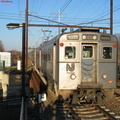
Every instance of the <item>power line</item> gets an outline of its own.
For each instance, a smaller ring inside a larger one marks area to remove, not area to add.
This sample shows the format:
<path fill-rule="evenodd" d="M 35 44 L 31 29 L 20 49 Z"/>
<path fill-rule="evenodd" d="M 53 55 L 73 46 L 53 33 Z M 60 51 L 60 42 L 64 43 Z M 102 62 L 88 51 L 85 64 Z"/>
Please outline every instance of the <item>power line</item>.
<path fill-rule="evenodd" d="M 88 24 L 96 22 L 102 21 L 110 19 L 111 18 L 106 18 L 108 19 L 104 19 L 92 21 L 84 23 L 77 24 L 77 25 Z"/>
<path fill-rule="evenodd" d="M 62 15 L 63 12 L 68 6 L 72 1 L 73 0 L 69 0 L 66 4 L 64 8 L 63 7 L 61 11 L 60 9 Z"/>
<path fill-rule="evenodd" d="M 66 24 L 52 20 L 44 18 L 37 16 L 29 14 L 27 15 L 31 16 L 41 19 L 46 20 L 51 22 L 58 23 L 65 25 L 68 25 Z"/>
<path fill-rule="evenodd" d="M 67 0 L 69 1 L 64 4 L 66 5 L 62 5 L 64 6 L 60 9 L 60 14 L 64 13 L 63 12 L 69 5 L 72 1 L 73 0 Z M 54 17 L 55 20 L 58 16 L 57 15 Z"/>

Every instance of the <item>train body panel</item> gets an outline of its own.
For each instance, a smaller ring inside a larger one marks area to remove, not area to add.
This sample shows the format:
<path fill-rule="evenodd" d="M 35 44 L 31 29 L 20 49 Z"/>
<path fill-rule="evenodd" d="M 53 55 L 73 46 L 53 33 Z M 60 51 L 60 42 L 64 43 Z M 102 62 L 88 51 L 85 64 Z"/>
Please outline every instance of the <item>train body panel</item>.
<path fill-rule="evenodd" d="M 59 35 L 51 40 L 43 43 L 42 44 L 41 46 L 37 48 L 37 50 L 40 54 L 39 53 L 40 56 L 36 59 L 38 60 L 40 64 L 36 66 L 43 72 L 43 74 L 48 82 L 48 86 L 50 89 L 54 89 L 55 85 L 57 86 L 57 90 L 61 90 L 63 91 L 70 90 L 72 91 L 80 89 L 97 89 L 94 91 L 95 95 L 98 89 L 104 90 L 105 89 L 112 89 L 116 88 L 117 74 L 117 40 L 115 36 L 108 34 L 96 32 L 86 31 L 87 32 L 82 32 L 64 33 L 60 35 Z M 90 93 L 92 92 L 87 92 Z"/>
<path fill-rule="evenodd" d="M 116 82 L 117 80 L 116 79 L 117 73 L 113 71 L 117 70 L 116 69 L 116 63 L 111 63 L 113 64 L 109 63 L 99 63 L 100 66 L 99 71 L 99 77 L 98 75 L 99 81 L 98 82 L 102 84 L 103 87 L 101 88 L 116 88 Z"/>
<path fill-rule="evenodd" d="M 70 41 L 68 42 L 63 36 L 61 39 L 60 37 L 59 45 L 63 43 L 64 45 L 59 46 L 59 52 L 60 50 L 59 59 L 59 63 L 58 61 L 59 65 L 58 64 L 59 68 L 59 78 L 58 78 L 59 80 L 58 89 L 70 89 L 72 90 L 77 89 L 77 85 L 81 83 L 80 76 L 80 64 L 81 66 L 80 61 L 80 51 L 76 51 L 79 49 L 80 49 L 80 44 L 77 40 L 76 42 L 74 41 Z"/>
<path fill-rule="evenodd" d="M 59 63 L 59 83 L 58 87 L 60 87 L 57 89 L 61 90 L 59 89 L 63 90 L 68 89 L 69 90 L 73 90 L 77 89 L 78 85 L 81 84 L 80 75 L 79 70 L 80 72 L 80 63 L 74 63 L 76 62 L 72 63 L 74 62 L 70 63 Z M 76 70 L 77 68 L 77 72 Z"/>

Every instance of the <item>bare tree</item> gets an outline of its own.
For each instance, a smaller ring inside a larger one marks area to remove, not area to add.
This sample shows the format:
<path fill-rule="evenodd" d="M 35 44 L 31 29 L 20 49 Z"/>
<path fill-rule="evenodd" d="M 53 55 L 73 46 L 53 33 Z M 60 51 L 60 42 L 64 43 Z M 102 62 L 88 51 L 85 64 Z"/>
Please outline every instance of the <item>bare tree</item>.
<path fill-rule="evenodd" d="M 2 41 L 0 39 L 0 52 L 3 52 L 4 51 L 4 47 Z"/>

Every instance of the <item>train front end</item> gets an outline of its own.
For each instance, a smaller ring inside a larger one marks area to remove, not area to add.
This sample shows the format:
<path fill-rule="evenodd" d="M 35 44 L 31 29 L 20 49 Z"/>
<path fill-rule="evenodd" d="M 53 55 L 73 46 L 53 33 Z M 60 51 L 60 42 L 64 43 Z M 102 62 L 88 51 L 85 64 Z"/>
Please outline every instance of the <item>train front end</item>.
<path fill-rule="evenodd" d="M 56 76 L 58 77 L 57 79 L 58 89 L 61 91 L 67 91 L 66 94 L 67 98 L 69 94 L 71 100 L 76 102 L 79 101 L 96 101 L 96 97 L 100 99 L 99 96 L 106 96 L 110 98 L 113 97 L 114 92 L 114 88 L 116 88 L 117 74 L 117 42 L 116 37 L 112 36 L 112 35 L 100 33 L 90 32 L 73 32 L 75 33 L 63 34 L 60 38 L 58 44 L 57 50 L 59 53 L 57 59 L 57 66 L 58 70 Z"/>

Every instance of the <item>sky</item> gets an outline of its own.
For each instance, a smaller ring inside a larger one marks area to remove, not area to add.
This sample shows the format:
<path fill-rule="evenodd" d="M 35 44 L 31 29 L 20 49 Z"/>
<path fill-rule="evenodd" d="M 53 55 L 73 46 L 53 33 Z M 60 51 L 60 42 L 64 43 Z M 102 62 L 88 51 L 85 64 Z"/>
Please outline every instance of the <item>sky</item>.
<path fill-rule="evenodd" d="M 110 19 L 109 21 L 110 15 L 110 0 L 28 0 L 28 9 L 30 15 L 32 15 L 28 17 L 29 24 L 44 24 L 48 25 L 48 24 L 52 25 L 56 25 L 59 23 L 55 23 L 58 22 L 63 23 L 67 25 L 77 25 L 84 26 L 105 27 L 110 27 Z M 5 26 L 9 23 L 17 23 L 21 24 L 25 22 L 25 18 L 26 0 L 0 0 L 0 40 L 1 40 L 6 51 L 11 50 L 16 50 L 21 51 L 22 49 L 22 28 L 17 28 L 12 30 L 8 30 Z M 44 39 L 48 35 L 49 39 L 58 34 L 58 28 L 48 27 L 29 27 L 28 30 L 28 46 L 32 48 L 39 46 L 39 45 L 42 41 L 44 35 Z M 113 34 L 119 34 L 120 32 L 120 0 L 113 0 Z M 48 30 L 53 32 L 44 32 L 43 34 L 42 30 Z M 56 21 L 57 22 L 50 22 L 52 21 Z"/>

